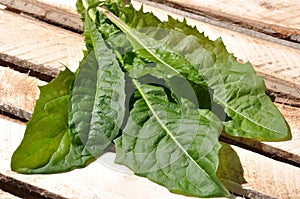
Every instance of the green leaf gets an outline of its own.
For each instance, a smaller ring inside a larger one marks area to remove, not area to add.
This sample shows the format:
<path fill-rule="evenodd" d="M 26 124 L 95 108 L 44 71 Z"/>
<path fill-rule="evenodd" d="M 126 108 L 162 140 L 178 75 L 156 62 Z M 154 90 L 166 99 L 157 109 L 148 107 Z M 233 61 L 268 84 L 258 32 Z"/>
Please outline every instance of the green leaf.
<path fill-rule="evenodd" d="M 74 74 L 67 69 L 64 70 L 55 79 L 45 86 L 40 87 L 40 96 L 36 103 L 35 109 L 31 119 L 27 124 L 27 125 L 24 137 L 21 143 L 12 156 L 11 165 L 11 170 L 21 173 L 49 173 L 66 171 L 86 164 L 91 158 L 91 157 L 81 151 L 79 147 L 74 147 L 72 144 L 68 124 L 68 107 L 70 88 L 74 78 Z"/>
<path fill-rule="evenodd" d="M 137 175 L 146 177 L 153 181 L 166 187 L 172 192 L 192 196 L 204 197 L 221 196 L 228 196 L 229 193 L 216 177 L 216 172 L 218 165 L 218 151 L 220 147 L 218 140 L 222 125 L 218 118 L 208 110 L 202 110 L 198 109 L 185 99 L 182 105 L 169 102 L 163 88 L 146 85 L 140 85 L 135 79 L 133 81 L 141 98 L 134 105 L 128 122 L 121 137 L 115 140 L 117 156 L 115 161 L 120 164 L 124 164 L 134 171 Z"/>
<path fill-rule="evenodd" d="M 142 10 L 136 12 L 132 6 L 123 8 L 121 7 L 111 6 L 111 12 L 104 9 L 97 9 L 104 14 L 126 34 L 128 39 L 139 55 L 147 60 L 157 63 L 159 67 L 165 67 L 166 74 L 179 73 L 189 80 L 201 86 L 203 79 L 212 92 L 213 100 L 222 107 L 228 116 L 224 124 L 226 132 L 232 135 L 253 138 L 266 141 L 277 141 L 289 139 L 291 138 L 290 130 L 282 115 L 265 93 L 265 87 L 263 78 L 256 75 L 254 70 L 250 63 L 243 64 L 239 63 L 233 55 L 228 53 L 221 39 L 214 41 L 210 40 L 194 28 L 188 26 L 185 21 L 180 22 L 170 18 L 168 22 L 161 22 L 151 13 L 144 14 Z"/>
<path fill-rule="evenodd" d="M 244 171 L 238 155 L 235 151 L 231 146 L 231 145 L 224 143 L 221 142 L 221 147 L 219 151 L 219 166 L 217 172 L 217 176 L 228 189 L 230 188 L 226 186 L 228 183 L 240 185 L 244 184 L 247 182 L 244 178 Z"/>
<path fill-rule="evenodd" d="M 113 52 L 107 46 L 96 26 L 87 15 L 85 21 L 85 35 L 90 38 L 91 45 L 93 49 L 89 51 L 84 60 L 81 64 L 74 82 L 70 100 L 69 115 L 69 123 L 72 135 L 76 143 L 85 145 L 86 149 L 96 156 L 100 155 L 118 134 L 124 118 L 125 108 L 125 85 L 124 74 L 121 69 Z"/>

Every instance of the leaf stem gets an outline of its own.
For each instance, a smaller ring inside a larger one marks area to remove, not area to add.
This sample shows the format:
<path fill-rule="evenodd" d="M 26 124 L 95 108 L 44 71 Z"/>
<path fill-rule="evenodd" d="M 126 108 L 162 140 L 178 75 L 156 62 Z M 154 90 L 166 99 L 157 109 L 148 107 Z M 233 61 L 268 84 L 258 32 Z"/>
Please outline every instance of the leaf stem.
<path fill-rule="evenodd" d="M 144 49 L 160 63 L 166 66 L 173 71 L 178 74 L 182 74 L 177 70 L 175 69 L 159 57 L 147 46 L 139 39 L 139 35 L 136 34 L 134 30 L 133 30 L 120 20 L 119 18 L 109 11 L 101 7 L 97 7 L 97 10 L 105 15 L 117 26 L 127 35 L 128 39 L 132 41 L 133 45 L 136 43 L 139 45 L 140 49 Z"/>

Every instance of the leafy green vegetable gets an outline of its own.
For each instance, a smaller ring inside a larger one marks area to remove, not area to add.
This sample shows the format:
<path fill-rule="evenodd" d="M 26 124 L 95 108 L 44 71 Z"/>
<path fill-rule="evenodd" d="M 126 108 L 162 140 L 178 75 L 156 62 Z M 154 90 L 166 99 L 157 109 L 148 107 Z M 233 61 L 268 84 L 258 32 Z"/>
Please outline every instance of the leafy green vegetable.
<path fill-rule="evenodd" d="M 67 69 L 51 82 L 47 85 L 41 88 L 41 93 L 31 120 L 28 122 L 24 137 L 20 145 L 13 155 L 11 163 L 12 170 L 22 173 L 51 173 L 62 172 L 85 166 L 101 154 L 117 135 L 123 121 L 125 96 L 124 91 L 124 75 L 119 66 L 114 55 L 107 47 L 101 36 L 97 31 L 94 24 L 86 24 L 85 28 L 90 28 L 85 33 L 92 43 L 91 47 L 87 48 L 92 52 L 86 51 L 86 55 L 81 63 L 76 76 Z M 73 83 L 73 88 L 71 93 L 71 87 Z"/>
<path fill-rule="evenodd" d="M 227 183 L 244 183 L 244 179 L 239 176 L 243 173 L 237 156 L 229 146 L 220 144 L 218 139 L 222 130 L 232 135 L 270 141 L 286 140 L 291 138 L 290 130 L 281 114 L 265 93 L 265 87 L 262 77 L 256 76 L 254 69 L 249 63 L 244 64 L 238 63 L 235 57 L 228 53 L 221 39 L 212 42 L 195 28 L 187 25 L 186 21 L 180 22 L 170 17 L 167 22 L 161 22 L 151 13 L 143 13 L 142 9 L 137 11 L 125 0 L 107 0 L 103 1 L 91 0 L 77 0 L 77 8 L 84 22 L 84 34 L 87 49 L 75 75 L 67 69 L 46 86 L 40 88 L 41 93 L 32 117 L 28 123 L 22 142 L 12 157 L 11 166 L 12 170 L 22 173 L 51 173 L 67 171 L 84 166 L 101 155 L 115 138 L 116 148 L 116 162 L 128 166 L 139 176 L 143 176 L 168 188 L 171 192 L 200 197 L 228 196 L 229 193 L 218 178 Z M 232 167 L 231 162 L 235 162 L 236 167 Z"/>
<path fill-rule="evenodd" d="M 221 147 L 219 151 L 219 166 L 217 172 L 217 176 L 221 181 L 226 186 L 228 182 L 234 184 L 238 184 L 238 185 L 246 183 L 246 181 L 243 176 L 243 168 L 241 163 L 237 154 L 234 150 L 229 144 L 223 143 L 221 141 Z M 223 182 L 225 181 L 226 183 Z"/>
<path fill-rule="evenodd" d="M 136 12 L 132 6 L 126 7 L 121 7 L 111 6 L 111 12 L 104 9 L 98 9 L 104 14 L 126 34 L 128 39 L 132 44 L 138 54 L 146 59 L 158 64 L 158 67 L 166 67 L 166 74 L 170 75 L 170 68 L 176 73 L 180 73 L 193 82 L 200 85 L 203 79 L 213 92 L 213 100 L 224 108 L 230 119 L 229 121 L 224 122 L 225 131 L 232 135 L 253 138 L 266 141 L 277 141 L 290 139 L 291 135 L 288 127 L 284 119 L 276 107 L 265 93 L 265 86 L 262 77 L 257 76 L 253 68 L 250 63 L 244 64 L 238 63 L 236 59 L 233 55 L 228 53 L 221 39 L 215 41 L 211 41 L 193 28 L 186 25 L 185 21 L 181 23 L 170 18 L 168 22 L 160 22 L 155 16 L 150 13 L 144 14 L 142 10 Z"/>
<path fill-rule="evenodd" d="M 87 162 L 94 157 L 87 154 L 78 146 L 73 146 L 68 125 L 68 104 L 71 85 L 74 79 L 74 74 L 67 69 L 60 73 L 59 76 L 47 85 L 40 87 L 40 98 L 37 100 L 34 112 L 30 121 L 28 122 L 24 137 L 20 145 L 12 156 L 11 165 L 12 170 L 22 173 L 49 173 L 65 171 L 78 167 L 85 166 Z"/>
<path fill-rule="evenodd" d="M 77 73 L 74 83 L 70 99 L 69 118 L 69 124 L 71 128 L 72 136 L 76 137 L 76 141 L 81 144 L 83 142 L 85 146 L 93 155 L 97 156 L 102 153 L 118 134 L 124 118 L 125 106 L 125 85 L 124 74 L 122 71 L 112 50 L 108 48 L 100 33 L 94 24 L 87 15 L 85 18 L 85 35 L 90 41 L 86 44 L 94 47 L 87 54 Z"/>
<path fill-rule="evenodd" d="M 147 177 L 152 180 L 167 187 L 172 192 L 202 197 L 221 196 L 228 196 L 228 192 L 215 176 L 218 165 L 218 151 L 220 147 L 218 139 L 222 126 L 221 121 L 208 110 L 200 110 L 192 106 L 190 102 L 186 101 L 181 105 L 169 102 L 162 88 L 144 85 L 140 85 L 134 80 L 133 80 L 138 91 L 141 96 L 140 100 L 136 101 L 129 120 L 122 136 L 115 141 L 117 152 L 116 162 L 127 165 L 138 175 Z"/>

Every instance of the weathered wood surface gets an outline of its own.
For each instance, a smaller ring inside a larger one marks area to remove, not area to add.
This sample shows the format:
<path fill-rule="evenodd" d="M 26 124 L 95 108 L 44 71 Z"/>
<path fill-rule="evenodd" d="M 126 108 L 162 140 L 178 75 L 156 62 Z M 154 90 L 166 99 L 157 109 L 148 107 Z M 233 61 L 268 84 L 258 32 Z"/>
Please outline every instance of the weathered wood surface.
<path fill-rule="evenodd" d="M 157 199 L 163 199 L 167 198 L 172 199 L 187 199 L 187 197 L 171 194 L 164 188 L 147 180 L 147 179 L 138 177 L 128 170 L 113 163 L 109 154 L 105 155 L 85 168 L 66 173 L 49 175 L 23 175 L 15 173 L 10 170 L 10 158 L 13 152 L 21 140 L 23 136 L 25 125 L 7 118 L 2 117 L 0 120 L 0 126 L 3 133 L 0 134 L 0 141 L 1 145 L 0 152 L 0 173 L 31 184 L 68 198 L 80 199 L 85 198 L 89 199 L 94 198 L 108 199 L 112 198 L 125 199 L 138 199 L 142 198 Z"/>
<path fill-rule="evenodd" d="M 277 91 L 290 98 L 300 98 L 300 66 L 298 60 L 300 57 L 300 49 L 291 48 L 291 47 L 284 46 L 260 39 L 255 38 L 250 36 L 206 23 L 200 22 L 189 18 L 188 21 L 191 25 L 196 25 L 200 31 L 204 31 L 211 39 L 215 39 L 221 36 L 228 50 L 238 57 L 241 62 L 250 61 L 254 66 L 257 72 L 265 77 L 266 84 L 272 91 Z M 64 1 L 39 0 L 41 13 L 45 13 L 47 10 L 51 10 L 51 6 L 47 6 L 42 4 L 43 3 L 53 4 L 62 9 L 68 9 L 63 13 L 67 16 L 70 12 L 72 17 L 75 11 L 74 5 L 76 0 Z M 166 12 L 168 11 L 178 12 L 181 14 L 187 14 L 177 11 L 179 10 L 171 10 L 167 9 L 161 10 L 157 8 L 153 8 L 152 6 L 145 6 L 146 10 L 150 10 L 154 12 L 163 19 L 166 19 L 166 14 L 171 14 L 171 15 L 182 19 L 182 17 L 175 13 Z M 16 1 L 4 0 L 0 0 L 8 5 L 12 6 L 14 8 L 18 8 Z M 26 9 L 30 10 L 30 5 L 25 2 L 33 0 L 20 0 L 26 7 Z M 67 47 L 71 54 L 76 45 L 74 42 L 74 47 Z M 68 61 L 61 60 L 62 63 L 69 65 Z M 74 23 L 73 27 L 76 28 L 79 23 Z M 295 105 L 299 106 L 299 103 L 294 101 Z M 59 18 L 56 22 L 60 22 Z M 77 16 L 79 20 L 79 15 L 77 15 Z M 275 78 L 278 81 L 274 81 Z M 137 1 L 135 4 L 138 5 Z"/>
<path fill-rule="evenodd" d="M 292 83 L 299 91 L 300 77 L 300 66 L 298 61 L 300 57 L 300 50 L 290 47 L 285 46 L 261 39 L 259 39 L 240 33 L 236 32 L 223 28 L 202 22 L 197 21 L 193 19 L 187 18 L 188 23 L 191 25 L 195 25 L 201 31 L 205 33 L 209 38 L 214 40 L 220 37 L 223 39 L 225 45 L 229 52 L 233 53 L 238 59 L 242 62 L 250 61 L 258 72 L 266 77 L 266 79 L 271 78 L 267 76 L 269 76 Z M 179 19 L 183 19 L 183 17 L 175 13 L 168 13 L 164 10 L 150 6 L 144 6 L 145 10 L 154 12 L 157 15 L 161 17 L 161 19 L 166 19 L 166 15 L 169 14 Z M 174 12 L 177 10 L 173 10 Z"/>
<path fill-rule="evenodd" d="M 0 95 L 1 93 L 0 105 L 13 108 L 14 112 L 8 112 L 12 115 L 18 116 L 15 112 L 29 115 L 23 120 L 28 120 L 30 117 L 34 107 L 39 91 L 37 86 L 46 84 L 42 81 L 39 81 L 35 78 L 25 75 L 13 70 L 6 67 L 0 67 Z M 300 154 L 300 121 L 297 119 L 300 118 L 300 110 L 296 108 L 291 107 L 281 104 L 276 104 L 281 111 L 284 115 L 287 121 L 291 126 L 290 126 L 293 133 L 293 139 L 289 141 L 285 142 L 275 143 L 277 142 L 268 142 L 266 146 L 259 144 L 259 142 L 254 142 L 248 139 L 238 139 L 226 141 L 234 144 L 252 150 L 256 147 L 257 151 L 268 156 L 276 159 L 281 158 L 278 160 L 285 162 L 298 166 L 300 166 L 300 158 L 298 154 Z M 284 151 L 276 151 L 276 149 L 268 148 L 268 145 L 274 146 Z M 15 81 L 16 79 L 21 81 Z"/>
<path fill-rule="evenodd" d="M 80 18 L 79 18 L 75 8 L 75 2 L 72 0 L 72 2 L 64 1 L 47 1 L 51 5 L 50 10 L 48 5 L 43 2 L 43 0 L 17 0 L 19 1 L 11 0 L 1 0 L 0 3 L 7 5 L 10 8 L 21 12 L 26 13 L 40 19 L 63 27 L 77 32 L 82 32 L 82 24 Z"/>
<path fill-rule="evenodd" d="M 77 34 L 54 27 L 51 25 L 46 24 L 21 16 L 8 12 L 4 10 L 0 10 L 0 24 L 5 28 L 0 30 L 5 32 L 0 34 L 1 41 L 0 56 L 2 52 L 2 57 L 9 56 L 13 59 L 20 59 L 24 61 L 30 61 L 31 65 L 36 66 L 36 68 L 29 68 L 32 70 L 36 70 L 43 74 L 50 74 L 54 76 L 57 74 L 58 70 L 62 68 L 62 64 L 66 65 L 74 71 L 77 67 L 79 61 L 82 57 L 82 50 L 84 47 L 83 37 Z M 271 56 L 266 54 L 266 53 L 271 51 L 271 45 L 265 54 L 272 63 L 279 56 L 286 52 L 286 56 L 293 57 L 292 51 L 281 52 L 275 56 Z M 7 98 L 3 98 L 2 103 L 10 106 L 15 103 L 13 96 L 11 99 L 8 94 Z M 243 43 L 246 49 L 242 50 L 236 46 L 231 47 L 238 52 L 249 52 L 250 50 L 246 48 L 248 43 L 252 42 L 247 40 Z M 24 104 L 16 105 L 15 107 L 26 111 L 30 113 L 32 112 L 32 108 L 24 108 Z M 14 32 L 15 36 L 14 39 L 10 38 L 9 32 Z M 14 24 L 19 24 L 23 27 L 20 31 Z M 231 41 L 237 40 L 240 38 L 229 38 L 226 40 Z M 257 56 L 254 56 L 253 60 L 257 62 Z M 261 62 L 265 61 L 260 55 Z M 217 34 L 212 31 L 210 35 Z M 7 93 L 12 93 L 13 91 L 8 90 Z M 31 38 L 29 43 L 26 38 Z M 236 45 L 240 42 L 235 41 Z M 281 50 L 278 46 L 277 51 Z M 292 93 L 293 95 L 297 95 L 297 93 Z M 262 45 L 260 42 L 257 46 Z M 6 89 L 4 85 L 2 89 Z M 6 101 L 8 100 L 13 100 L 10 102 Z M 26 92 L 25 96 L 28 97 Z M 31 31 L 33 30 L 39 30 L 37 31 Z M 299 132 L 296 129 L 295 132 Z M 23 66 L 22 61 L 21 64 Z"/>
<path fill-rule="evenodd" d="M 152 0 L 148 2 L 156 2 L 160 4 L 164 4 L 174 8 L 184 10 L 188 12 L 203 16 L 207 18 L 211 18 L 220 21 L 224 24 L 229 23 L 248 29 L 253 29 L 257 31 L 272 35 L 293 41 L 300 41 L 300 16 L 299 12 L 300 8 L 300 1 L 289 0 L 283 1 L 277 0 L 272 2 L 251 0 L 246 3 L 241 0 L 236 1 L 230 0 L 217 0 L 212 3 L 208 0 L 191 0 L 187 1 L 179 0 Z M 76 19 L 70 20 L 74 17 L 68 17 L 68 19 L 52 14 L 60 11 L 51 11 L 46 7 L 42 6 L 36 7 L 37 3 L 47 3 L 60 9 L 68 10 L 68 11 L 76 15 L 75 6 L 76 0 L 22 0 L 18 1 L 8 0 L 1 0 L 0 2 L 15 8 L 50 20 L 58 17 L 60 23 L 69 26 L 68 21 L 72 22 L 78 28 L 82 28 L 81 22 Z M 147 2 L 144 0 L 136 0 L 140 2 Z"/>
<path fill-rule="evenodd" d="M 13 57 L 20 61 L 25 60 L 35 64 L 33 65 L 29 65 L 31 70 L 52 76 L 56 76 L 61 69 L 66 65 L 72 70 L 74 70 L 78 67 L 78 63 L 82 57 L 82 50 L 84 47 L 83 37 L 80 35 L 42 22 L 18 15 L 18 14 L 6 11 L 7 10 L 0 9 L 0 22 L 1 26 L 0 33 L 0 59 L 6 61 L 11 57 Z M 39 67 L 42 63 L 44 67 Z"/>
<path fill-rule="evenodd" d="M 0 120 L 0 128 L 6 133 L 1 133 L 4 151 L 0 151 L 0 173 L 8 175 L 64 196 L 74 198 L 140 198 L 145 195 L 149 198 L 185 198 L 185 197 L 173 195 L 163 188 L 148 181 L 128 173 L 120 173 L 97 162 L 84 169 L 78 170 L 65 174 L 45 176 L 39 175 L 20 175 L 10 171 L 9 164 L 10 156 L 21 140 L 24 132 L 24 124 L 4 118 Z M 0 34 L 0 56 L 1 64 L 5 63 L 19 71 L 22 66 L 31 67 L 29 71 L 36 70 L 41 74 L 46 74 L 53 77 L 62 67 L 61 63 L 70 66 L 75 70 L 82 55 L 81 50 L 84 46 L 82 37 L 74 33 L 6 11 L 0 10 L 0 21 L 1 25 Z M 273 72 L 272 78 L 278 79 L 292 84 L 288 88 L 294 88 L 290 95 L 296 95 L 297 101 L 298 77 L 290 78 L 282 75 L 286 67 L 293 67 L 290 72 L 298 75 L 296 62 L 299 55 L 298 50 L 257 39 L 203 23 L 197 22 L 199 28 L 204 30 L 212 37 L 222 36 L 227 47 L 242 61 L 249 59 L 247 55 L 258 53 L 252 58 L 258 71 L 262 68 L 262 73 L 266 75 L 269 69 L 276 67 L 278 63 L 282 63 L 282 71 Z M 246 150 L 234 147 L 240 157 L 244 171 L 244 176 L 248 182 L 245 186 L 250 190 L 238 188 L 237 191 L 248 196 L 252 194 L 258 194 L 254 190 L 273 197 L 282 198 L 298 198 L 300 191 L 299 168 L 267 158 Z M 0 103 L 12 106 L 30 113 L 33 108 L 38 91 L 36 85 L 44 83 L 42 82 L 7 68 L 0 67 L 0 97 Z M 290 141 L 279 143 L 266 143 L 296 155 L 300 154 L 299 149 L 299 124 L 300 112 L 298 108 L 277 104 L 291 126 L 294 138 Z M 65 1 L 54 1 L 57 8 L 68 8 L 70 12 L 74 14 L 74 7 Z M 9 97 L 10 93 L 19 99 L 19 104 Z M 24 84 L 16 84 L 15 79 L 21 79 Z M 273 84 L 274 91 L 278 90 L 277 86 L 283 84 Z M 37 2 L 50 2 L 50 0 L 40 0 Z M 248 48 L 252 43 L 256 43 L 253 48 Z M 166 13 L 156 10 L 156 12 L 161 12 L 161 16 Z M 191 19 L 189 23 L 197 23 Z M 254 53 L 255 49 L 263 49 Z M 12 62 L 16 62 L 16 66 L 12 66 Z M 110 187 L 118 187 L 117 191 Z M 285 55 L 276 60 L 281 54 Z M 236 44 L 230 48 L 232 42 Z M 296 59 L 290 62 L 290 58 Z M 49 5 L 48 9 L 53 10 Z M 66 46 L 71 49 L 66 50 Z M 95 174 L 95 170 L 100 171 Z M 12 34 L 14 39 L 10 38 Z M 24 93 L 20 93 L 24 89 Z M 283 100 L 285 98 L 277 98 Z"/>
<path fill-rule="evenodd" d="M 216 23 L 222 26 L 226 24 L 230 24 L 247 29 L 251 29 L 262 33 L 274 36 L 291 41 L 300 42 L 300 1 L 288 0 L 284 1 L 276 0 L 271 2 L 267 1 L 259 1 L 251 0 L 246 2 L 241 0 L 219 0 L 212 2 L 208 0 L 191 0 L 187 1 L 181 0 L 152 0 L 148 2 L 155 2 L 159 4 L 165 4 L 171 7 L 206 17 L 222 23 L 224 24 Z M 138 0 L 141 2 L 146 2 L 143 0 Z"/>
<path fill-rule="evenodd" d="M 1 135 L 1 160 L 0 173 L 13 177 L 24 182 L 28 182 L 39 187 L 68 198 L 125 198 L 141 198 L 143 195 L 150 199 L 163 198 L 182 199 L 187 197 L 173 195 L 163 188 L 143 178 L 135 176 L 127 170 L 118 171 L 118 166 L 108 161 L 109 156 L 104 157 L 85 168 L 77 170 L 67 173 L 51 175 L 21 175 L 10 171 L 9 164 L 10 157 L 15 148 L 21 140 L 25 128 L 24 124 L 5 118 L 0 118 L 0 127 L 6 132 Z M 244 192 L 255 190 L 273 197 L 282 198 L 297 198 L 300 189 L 299 184 L 300 168 L 295 167 L 275 161 L 260 155 L 235 147 L 234 148 L 241 160 L 244 171 L 244 177 L 248 183 L 244 186 Z"/>

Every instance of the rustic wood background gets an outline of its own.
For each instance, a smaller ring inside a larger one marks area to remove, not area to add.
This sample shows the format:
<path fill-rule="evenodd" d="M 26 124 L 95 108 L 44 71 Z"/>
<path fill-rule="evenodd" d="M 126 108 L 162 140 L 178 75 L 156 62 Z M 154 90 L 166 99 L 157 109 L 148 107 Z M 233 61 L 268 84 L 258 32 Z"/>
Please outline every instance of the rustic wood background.
<path fill-rule="evenodd" d="M 143 178 L 137 177 L 122 167 L 123 172 L 119 172 L 116 165 L 112 168 L 105 164 L 114 154 L 108 154 L 85 168 L 62 174 L 48 175 L 21 175 L 10 171 L 10 157 L 22 139 L 25 128 L 25 123 L 31 116 L 39 92 L 37 86 L 47 84 L 65 65 L 74 71 L 78 67 L 78 63 L 83 57 L 82 51 L 84 44 L 82 34 L 82 24 L 79 16 L 76 12 L 75 4 L 76 0 L 0 0 L 0 129 L 0 198 L 15 198 L 19 197 L 38 198 L 104 198 L 132 199 L 136 198 L 159 199 L 182 199 L 187 197 L 171 194 L 165 189 Z M 256 0 L 243 1 L 239 0 L 217 0 L 213 2 L 206 0 L 155 0 L 151 1 L 139 0 L 133 3 L 138 7 L 141 3 L 145 3 L 145 10 L 152 11 L 163 20 L 168 14 L 181 19 L 185 16 L 189 23 L 196 26 L 213 40 L 221 36 L 227 48 L 231 52 L 242 62 L 250 61 L 259 75 L 264 75 L 269 95 L 273 98 L 275 104 L 280 110 L 291 127 L 293 139 L 286 142 L 275 143 L 271 142 L 265 143 L 255 142 L 245 139 L 222 138 L 223 141 L 232 144 L 240 159 L 244 172 L 245 184 L 227 184 L 236 197 L 247 198 L 286 198 L 295 199 L 300 198 L 300 64 L 300 2 L 293 0 L 275 0 L 271 2 Z"/>

